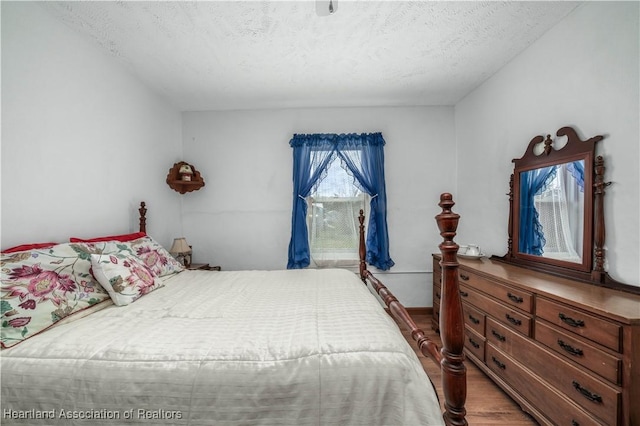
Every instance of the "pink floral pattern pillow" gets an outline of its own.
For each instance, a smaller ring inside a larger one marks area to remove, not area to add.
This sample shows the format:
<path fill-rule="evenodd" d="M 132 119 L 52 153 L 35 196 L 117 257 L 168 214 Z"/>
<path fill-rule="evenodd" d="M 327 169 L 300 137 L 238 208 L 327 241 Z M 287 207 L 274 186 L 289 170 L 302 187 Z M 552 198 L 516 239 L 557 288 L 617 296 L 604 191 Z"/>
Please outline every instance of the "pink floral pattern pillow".
<path fill-rule="evenodd" d="M 135 255 L 142 260 L 145 265 L 157 276 L 161 277 L 183 271 L 185 267 L 179 262 L 163 247 L 150 237 L 148 236 L 125 243 L 130 245 Z"/>
<path fill-rule="evenodd" d="M 49 328 L 59 321 L 109 299 L 109 295 L 90 273 L 90 254 L 85 248 L 75 244 L 63 243 L 47 248 L 2 254 L 0 258 L 1 274 L 0 309 L 1 315 L 0 342 L 2 349 L 11 347 Z"/>
<path fill-rule="evenodd" d="M 136 256 L 126 256 L 121 253 L 117 255 L 113 254 L 91 254 L 92 272 L 100 284 L 106 289 L 114 303 L 119 306 L 124 306 L 133 302 L 142 296 L 164 285 L 160 279 L 146 266 Z"/>

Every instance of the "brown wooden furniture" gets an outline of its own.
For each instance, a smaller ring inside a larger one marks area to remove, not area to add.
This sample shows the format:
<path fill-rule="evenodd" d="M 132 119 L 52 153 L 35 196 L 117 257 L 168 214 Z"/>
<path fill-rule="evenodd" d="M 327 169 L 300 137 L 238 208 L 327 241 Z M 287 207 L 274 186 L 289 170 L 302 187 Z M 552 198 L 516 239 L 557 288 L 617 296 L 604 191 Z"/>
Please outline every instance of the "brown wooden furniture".
<path fill-rule="evenodd" d="M 366 246 L 365 248 L 364 214 L 361 209 L 359 218 L 360 226 L 360 277 L 365 284 L 370 284 L 386 304 L 391 314 L 397 321 L 408 329 L 422 354 L 431 358 L 441 366 L 445 410 L 443 414 L 443 419 L 447 425 L 467 425 L 465 408 L 466 392 L 466 369 L 464 363 L 464 324 L 462 314 L 462 304 L 459 291 L 457 254 L 458 245 L 454 242 L 459 216 L 451 211 L 454 204 L 451 194 L 442 194 L 439 205 L 443 211 L 435 217 L 444 241 L 440 245 L 443 273 L 441 283 L 443 289 L 441 301 L 441 321 L 440 325 L 442 344 L 442 350 L 419 329 L 408 313 L 406 309 L 395 297 L 367 268 L 365 260 Z M 146 223 L 144 201 L 139 209 L 141 225 Z"/>
<path fill-rule="evenodd" d="M 170 169 L 166 179 L 167 184 L 174 190 L 182 194 L 198 190 L 205 185 L 204 180 L 199 171 L 196 170 L 191 164 L 184 162 L 179 162 L 174 164 L 172 168 Z M 180 168 L 185 165 L 187 165 L 192 169 L 193 173 L 191 180 L 182 180 L 180 176 Z"/>
<path fill-rule="evenodd" d="M 384 285 L 366 268 L 365 256 L 364 215 L 360 210 L 360 274 L 363 281 L 370 284 L 386 304 L 391 314 L 397 321 L 408 329 L 421 352 L 441 365 L 442 381 L 445 404 L 444 420 L 447 425 L 467 425 L 465 408 L 466 392 L 466 371 L 463 352 L 464 342 L 464 328 L 462 316 L 462 305 L 460 296 L 457 270 L 458 266 L 456 254 L 459 246 L 454 242 L 459 216 L 451 211 L 454 204 L 451 194 L 441 194 L 440 206 L 443 211 L 435 217 L 444 241 L 439 246 L 442 254 L 441 271 L 441 305 L 439 327 L 441 331 L 442 350 L 419 329 L 406 309 Z"/>
<path fill-rule="evenodd" d="M 508 254 L 488 259 L 460 261 L 459 276 L 465 323 L 465 354 L 542 424 L 594 425 L 640 425 L 640 299 L 640 288 L 617 282 L 605 270 L 604 188 L 610 184 L 604 181 L 604 158 L 595 156 L 595 145 L 604 138 L 597 136 L 582 141 L 572 127 L 562 127 L 555 135 L 567 138 L 566 146 L 556 149 L 550 135 L 533 137 L 523 157 L 515 160 L 514 174 L 510 178 L 508 241 Z M 535 219 L 549 201 L 555 209 L 564 209 L 571 192 L 575 194 L 573 206 L 576 213 L 572 233 L 564 234 L 561 220 L 547 222 L 543 235 L 567 234 L 563 241 L 583 241 L 565 249 L 555 251 L 540 240 L 529 237 L 533 229 L 540 229 L 541 223 Z M 445 290 L 440 278 L 441 256 L 434 255 L 433 295 L 434 315 L 432 327 L 441 328 Z M 556 204 L 556 196 L 563 201 Z"/>
<path fill-rule="evenodd" d="M 541 424 L 594 425 L 640 425 L 640 296 L 612 289 L 585 285 L 577 280 L 562 278 L 489 259 L 460 260 L 459 274 L 465 324 L 465 354 Z M 434 254 L 434 319 L 441 310 L 441 285 L 438 272 L 441 256 Z"/>
<path fill-rule="evenodd" d="M 207 263 L 191 263 L 187 269 L 192 270 L 203 270 L 216 271 L 220 271 L 222 267 L 218 266 L 211 266 Z"/>
<path fill-rule="evenodd" d="M 533 419 L 528 413 L 524 412 L 516 402 L 499 387 L 482 371 L 472 362 L 465 362 L 468 392 L 465 404 L 467 414 L 466 419 L 470 425 L 501 426 L 538 426 L 538 422 Z M 428 337 L 441 345 L 441 339 L 437 332 L 431 327 L 433 317 L 431 308 L 428 314 L 410 312 L 417 325 L 424 330 Z M 416 350 L 423 367 L 432 380 L 439 395 L 443 394 L 441 383 L 441 373 L 440 366 L 432 362 L 433 361 Z M 406 340 L 412 345 L 413 340 L 409 332 L 403 330 L 403 334 Z"/>
<path fill-rule="evenodd" d="M 604 181 L 604 157 L 595 155 L 596 143 L 604 139 L 600 134 L 583 141 L 578 135 L 575 129 L 567 126 L 559 129 L 555 134 L 559 137 L 567 137 L 567 144 L 560 148 L 554 148 L 555 141 L 549 136 L 535 136 L 529 143 L 523 157 L 514 160 L 514 172 L 511 176 L 509 196 L 508 253 L 496 259 L 520 266 L 574 279 L 600 286 L 609 287 L 640 294 L 640 287 L 627 285 L 614 280 L 605 270 L 605 229 L 604 202 L 605 188 L 612 183 Z M 584 183 L 583 187 L 584 201 L 582 207 L 582 245 L 576 249 L 581 258 L 577 261 L 571 261 L 523 252 L 519 246 L 521 226 L 530 227 L 533 223 L 521 222 L 523 217 L 521 210 L 521 185 L 524 175 L 551 166 L 559 166 L 576 162 L 583 162 L 584 170 Z M 535 150 L 543 145 L 540 153 Z"/>

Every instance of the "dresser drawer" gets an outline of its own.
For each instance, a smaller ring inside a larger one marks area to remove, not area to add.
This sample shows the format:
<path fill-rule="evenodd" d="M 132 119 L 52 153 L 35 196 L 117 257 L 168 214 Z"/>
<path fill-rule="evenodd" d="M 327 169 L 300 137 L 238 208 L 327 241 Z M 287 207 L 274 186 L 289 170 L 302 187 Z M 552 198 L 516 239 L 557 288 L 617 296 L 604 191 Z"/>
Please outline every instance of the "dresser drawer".
<path fill-rule="evenodd" d="M 479 290 L 503 302 L 508 305 L 521 309 L 530 314 L 533 310 L 533 296 L 531 292 L 524 291 L 513 287 L 507 286 L 495 281 L 489 280 L 474 273 L 460 268 L 459 273 L 460 282 Z"/>
<path fill-rule="evenodd" d="M 502 349 L 504 351 L 508 353 L 512 353 L 511 348 L 514 341 L 511 337 L 515 332 L 509 329 L 503 325 L 491 318 L 487 318 L 486 325 L 486 337 L 487 341 Z"/>
<path fill-rule="evenodd" d="M 614 384 L 621 385 L 622 373 L 622 360 L 596 347 L 587 340 L 562 331 L 556 327 L 537 319 L 535 325 L 535 339 L 562 355 L 580 364 L 593 371 Z"/>
<path fill-rule="evenodd" d="M 536 313 L 538 317 L 542 318 L 571 332 L 577 334 L 600 344 L 615 351 L 620 352 L 622 348 L 621 341 L 621 335 L 622 327 L 618 324 L 611 321 L 590 315 L 579 310 L 541 297 L 538 297 L 537 302 Z"/>
<path fill-rule="evenodd" d="M 432 265 L 433 263 L 432 290 L 433 293 L 432 298 L 433 309 L 432 322 L 432 328 L 437 332 L 439 332 L 439 316 L 440 312 L 441 292 L 441 270 L 438 259 L 433 258 Z"/>
<path fill-rule="evenodd" d="M 464 345 L 466 349 L 470 351 L 475 357 L 482 361 L 486 360 L 485 359 L 485 338 L 467 326 L 465 326 L 465 341 Z"/>
<path fill-rule="evenodd" d="M 530 316 L 519 311 L 513 309 L 461 283 L 460 290 L 462 301 L 472 305 L 476 308 L 487 313 L 515 330 L 528 336 L 531 336 L 531 330 L 532 320 Z"/>
<path fill-rule="evenodd" d="M 478 333 L 484 336 L 485 328 L 485 317 L 484 313 L 483 313 L 467 303 L 463 303 L 463 312 L 465 325 L 469 327 Z"/>
<path fill-rule="evenodd" d="M 551 422 L 558 425 L 578 425 L 583 426 L 604 425 L 572 402 L 549 388 L 548 384 L 505 354 L 501 352 L 491 344 L 486 343 L 486 354 L 487 366 L 497 375 L 516 389 L 527 400 L 541 409 Z"/>
<path fill-rule="evenodd" d="M 488 350 L 489 345 L 494 345 L 525 366 L 541 378 L 551 384 L 558 391 L 608 424 L 617 425 L 621 398 L 620 391 L 583 368 L 577 367 L 552 352 L 516 333 L 488 317 L 487 322 L 487 348 L 486 361 L 488 366 L 492 362 Z M 501 339 L 494 335 L 493 330 L 505 338 Z"/>
<path fill-rule="evenodd" d="M 433 302 L 436 303 L 440 303 L 441 297 L 441 288 L 440 284 L 436 284 L 434 281 L 433 288 Z"/>
<path fill-rule="evenodd" d="M 442 271 L 441 267 L 437 258 L 433 258 L 433 282 L 434 286 L 437 285 L 441 285 L 442 277 Z"/>

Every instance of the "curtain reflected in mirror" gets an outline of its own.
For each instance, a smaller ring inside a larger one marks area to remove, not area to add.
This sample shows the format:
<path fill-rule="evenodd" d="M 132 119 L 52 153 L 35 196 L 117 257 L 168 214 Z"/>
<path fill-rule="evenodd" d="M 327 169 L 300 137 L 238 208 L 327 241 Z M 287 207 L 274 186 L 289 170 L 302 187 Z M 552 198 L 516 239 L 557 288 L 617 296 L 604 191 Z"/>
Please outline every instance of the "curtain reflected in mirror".
<path fill-rule="evenodd" d="M 536 169 L 520 173 L 520 191 L 518 251 L 521 253 L 572 262 L 581 263 L 584 232 L 584 160 L 580 160 Z"/>

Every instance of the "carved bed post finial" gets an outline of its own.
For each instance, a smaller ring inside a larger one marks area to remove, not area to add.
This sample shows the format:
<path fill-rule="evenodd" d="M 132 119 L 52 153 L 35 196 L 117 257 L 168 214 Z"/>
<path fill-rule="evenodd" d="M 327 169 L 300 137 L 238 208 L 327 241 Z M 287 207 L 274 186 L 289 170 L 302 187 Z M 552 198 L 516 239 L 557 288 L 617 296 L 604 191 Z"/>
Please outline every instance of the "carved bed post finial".
<path fill-rule="evenodd" d="M 140 204 L 140 208 L 138 209 L 139 213 L 139 231 L 141 232 L 145 232 L 146 234 L 146 211 L 147 213 L 146 205 L 144 201 L 143 200 Z"/>
<path fill-rule="evenodd" d="M 444 418 L 447 425 L 467 425 L 465 405 L 466 397 L 466 368 L 464 364 L 464 326 L 462 306 L 459 290 L 457 253 L 459 246 L 452 240 L 455 236 L 460 216 L 450 210 L 455 203 L 451 194 L 442 193 L 439 205 L 443 211 L 435 217 L 443 240 L 439 247 L 442 254 L 442 259 L 440 263 L 442 271 L 442 294 L 441 303 L 445 308 L 441 310 L 440 321 L 440 330 L 447 330 L 442 336 L 441 363 L 443 378 L 443 391 L 445 398 L 445 409 Z"/>
<path fill-rule="evenodd" d="M 362 281 L 366 283 L 365 270 L 366 272 L 366 246 L 365 242 L 364 221 L 364 213 L 363 209 L 360 209 L 358 218 L 359 222 L 359 265 L 360 277 Z"/>

